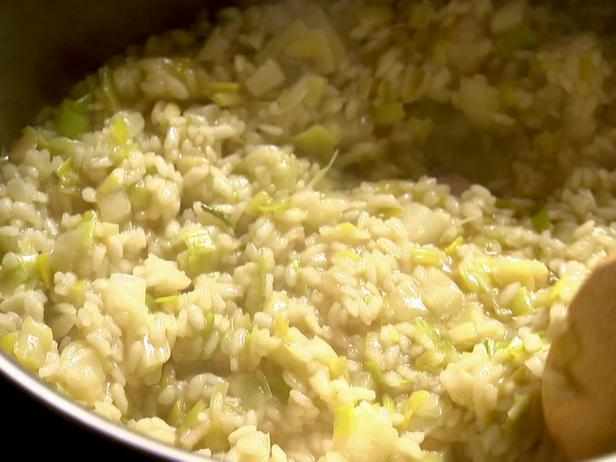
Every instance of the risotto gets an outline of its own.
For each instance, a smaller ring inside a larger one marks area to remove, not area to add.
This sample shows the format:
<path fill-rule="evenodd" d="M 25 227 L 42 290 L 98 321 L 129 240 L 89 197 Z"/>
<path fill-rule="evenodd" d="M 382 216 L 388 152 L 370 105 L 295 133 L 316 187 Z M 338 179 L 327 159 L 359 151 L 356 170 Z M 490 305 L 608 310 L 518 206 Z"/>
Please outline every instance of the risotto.
<path fill-rule="evenodd" d="M 563 7 L 516 0 L 388 1 L 382 2 L 297 0 L 222 10 L 212 20 L 205 13 L 192 29 L 172 31 L 131 49 L 79 83 L 58 107 L 45 109 L 2 161 L 0 192 L 0 347 L 49 385 L 105 417 L 170 444 L 234 462 L 402 462 L 558 460 L 544 429 L 539 393 L 550 338 L 566 323 L 567 306 L 587 273 L 616 247 L 616 172 L 609 170 L 616 160 L 614 42 L 589 15 L 579 22 Z"/>

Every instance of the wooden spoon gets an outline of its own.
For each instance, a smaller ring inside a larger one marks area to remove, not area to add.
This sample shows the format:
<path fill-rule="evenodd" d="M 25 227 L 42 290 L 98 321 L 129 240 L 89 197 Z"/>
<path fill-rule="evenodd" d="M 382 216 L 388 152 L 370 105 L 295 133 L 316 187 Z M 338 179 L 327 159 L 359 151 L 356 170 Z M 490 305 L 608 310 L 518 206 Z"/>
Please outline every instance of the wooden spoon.
<path fill-rule="evenodd" d="M 567 325 L 553 341 L 547 360 L 543 384 L 543 409 L 549 432 L 565 454 L 575 460 L 586 459 L 616 451 L 616 257 L 612 257 L 595 269 L 581 287 L 570 306 Z"/>

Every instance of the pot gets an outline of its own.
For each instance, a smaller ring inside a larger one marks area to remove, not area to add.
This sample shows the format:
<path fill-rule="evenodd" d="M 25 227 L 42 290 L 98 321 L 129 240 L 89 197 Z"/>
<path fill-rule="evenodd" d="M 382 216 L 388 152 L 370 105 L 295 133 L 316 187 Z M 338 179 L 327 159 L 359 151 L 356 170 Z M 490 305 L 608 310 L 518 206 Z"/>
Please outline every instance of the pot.
<path fill-rule="evenodd" d="M 204 7 L 204 2 L 197 0 L 159 0 L 153 3 L 148 0 L 109 0 L 98 2 L 84 2 L 80 0 L 58 0 L 51 2 L 42 2 L 35 0 L 22 0 L 18 2 L 0 2 L 0 63 L 4 63 L 0 78 L 0 146 L 5 146 L 17 137 L 21 128 L 33 120 L 38 112 L 45 104 L 56 103 L 81 76 L 96 69 L 108 58 L 123 51 L 128 44 L 141 42 L 153 33 L 191 23 L 198 11 Z M 16 385 L 30 396 L 57 413 L 105 438 L 123 444 L 155 458 L 172 461 L 204 461 L 208 458 L 168 446 L 105 419 L 56 392 L 0 352 L 0 375 Z M 616 462 L 616 454 L 599 459 L 603 462 Z"/>

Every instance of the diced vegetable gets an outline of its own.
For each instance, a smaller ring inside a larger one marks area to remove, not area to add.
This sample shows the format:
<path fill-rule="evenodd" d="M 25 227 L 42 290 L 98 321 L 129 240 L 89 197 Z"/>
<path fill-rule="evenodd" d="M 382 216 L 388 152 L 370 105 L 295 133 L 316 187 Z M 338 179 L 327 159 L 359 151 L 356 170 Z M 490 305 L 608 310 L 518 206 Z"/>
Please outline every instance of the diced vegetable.
<path fill-rule="evenodd" d="M 255 97 L 260 97 L 282 84 L 285 80 L 285 75 L 282 69 L 276 61 L 269 59 L 256 69 L 245 82 L 247 90 Z"/>
<path fill-rule="evenodd" d="M 335 356 L 325 361 L 330 373 L 331 378 L 348 377 L 348 366 L 346 357 L 342 356 Z"/>
<path fill-rule="evenodd" d="M 216 246 L 209 232 L 204 229 L 195 229 L 191 230 L 186 230 L 181 233 L 181 237 L 189 251 L 194 255 L 202 255 L 214 252 L 216 251 Z"/>
<path fill-rule="evenodd" d="M 334 257 L 336 258 L 343 259 L 348 259 L 357 262 L 361 260 L 361 256 L 356 253 L 357 252 L 351 251 L 339 251 L 335 253 Z"/>
<path fill-rule="evenodd" d="M 49 253 L 45 252 L 40 254 L 37 258 L 36 263 L 38 274 L 43 284 L 46 289 L 50 289 L 52 285 L 53 281 L 53 273 L 51 267 L 50 261 L 50 257 Z"/>
<path fill-rule="evenodd" d="M 462 111 L 467 117 L 472 122 L 483 127 L 494 125 L 497 119 L 511 121 L 505 116 L 499 113 L 500 105 L 500 92 L 488 82 L 484 76 L 475 76 L 473 77 L 463 77 L 460 82 L 459 96 L 455 103 L 456 107 Z"/>
<path fill-rule="evenodd" d="M 204 339 L 208 339 L 211 334 L 213 330 L 215 318 L 214 312 L 212 310 L 208 310 L 204 313 L 205 323 L 205 324 L 202 335 Z"/>
<path fill-rule="evenodd" d="M 87 286 L 87 281 L 84 279 L 80 279 L 72 286 L 69 293 L 71 298 L 78 304 L 83 303 Z"/>
<path fill-rule="evenodd" d="M 14 348 L 19 336 L 18 332 L 11 332 L 6 334 L 0 338 L 0 350 L 9 355 L 14 355 Z"/>
<path fill-rule="evenodd" d="M 405 113 L 404 106 L 398 102 L 393 103 L 388 103 L 380 106 L 375 109 L 373 116 L 375 124 L 383 126 L 393 125 L 405 119 Z"/>
<path fill-rule="evenodd" d="M 512 300 L 510 308 L 513 314 L 517 316 L 531 313 L 534 310 L 532 294 L 530 292 L 527 288 L 522 286 L 518 291 L 516 295 Z"/>
<path fill-rule="evenodd" d="M 6 296 L 12 293 L 21 285 L 26 283 L 35 272 L 36 257 L 33 255 L 20 254 L 16 256 L 17 262 L 17 266 L 3 266 L 0 270 L 0 293 Z"/>
<path fill-rule="evenodd" d="M 162 305 L 163 304 L 177 304 L 181 299 L 181 294 L 173 294 L 175 295 L 170 295 L 162 297 L 159 297 L 155 299 L 155 303 Z"/>
<path fill-rule="evenodd" d="M 387 324 L 383 326 L 382 325 L 380 334 L 381 338 L 385 341 L 393 344 L 397 343 L 401 340 L 401 336 L 399 330 L 395 326 L 390 324 Z"/>
<path fill-rule="evenodd" d="M 415 247 L 408 250 L 411 258 L 413 262 L 419 265 L 440 267 L 446 260 L 446 256 L 440 250 L 436 248 L 426 247 Z"/>
<path fill-rule="evenodd" d="M 322 125 L 317 124 L 294 136 L 291 141 L 297 149 L 308 155 L 321 158 L 331 158 L 333 155 L 338 142 L 337 138 L 332 131 Z"/>
<path fill-rule="evenodd" d="M 518 282 L 523 286 L 531 290 L 535 290 L 545 286 L 548 280 L 549 271 L 545 264 L 536 260 L 524 260 L 507 257 L 495 257 L 489 260 L 488 264 L 494 283 L 500 287 L 504 287 L 511 283 Z"/>
<path fill-rule="evenodd" d="M 318 71 L 324 74 L 328 74 L 335 70 L 335 59 L 326 34 L 323 30 L 308 30 L 301 36 L 294 39 L 285 47 L 285 52 L 288 57 L 299 60 L 306 60 L 312 63 Z"/>
<path fill-rule="evenodd" d="M 202 400 L 200 400 L 195 403 L 182 420 L 182 421 L 178 429 L 180 432 L 184 432 L 189 429 L 193 428 L 198 422 L 198 417 L 200 413 L 206 409 L 206 403 Z"/>
<path fill-rule="evenodd" d="M 205 254 L 193 254 L 189 251 L 185 254 L 187 265 L 187 269 L 191 274 L 196 275 L 213 271 L 215 271 L 219 264 L 220 260 L 220 256 L 218 250 Z"/>
<path fill-rule="evenodd" d="M 150 205 L 151 195 L 149 191 L 146 187 L 144 181 L 140 181 L 132 186 L 128 190 L 128 194 L 129 200 L 131 204 L 135 209 L 140 210 L 146 209 Z"/>
<path fill-rule="evenodd" d="M 269 200 L 268 203 L 258 206 L 259 211 L 264 214 L 274 214 L 286 211 L 292 206 L 291 201 L 287 199 L 282 199 L 284 200 L 278 201 Z"/>
<path fill-rule="evenodd" d="M 44 149 L 48 149 L 52 154 L 67 158 L 74 155 L 76 147 L 78 143 L 77 141 L 64 137 L 60 137 L 54 136 L 49 132 L 43 129 L 35 129 L 31 127 L 26 127 L 23 131 L 23 136 L 27 139 L 34 139 L 39 147 Z"/>
<path fill-rule="evenodd" d="M 91 404 L 92 404 L 104 395 L 106 387 L 106 376 L 105 371 L 95 350 L 84 341 L 79 340 L 71 342 L 63 348 L 60 358 L 59 366 L 57 370 L 57 375 L 60 382 L 71 398 Z"/>
<path fill-rule="evenodd" d="M 172 407 L 168 415 L 166 420 L 169 425 L 173 426 L 177 426 L 181 423 L 184 418 L 185 412 L 186 407 L 184 401 L 176 401 Z"/>
<path fill-rule="evenodd" d="M 230 394 L 239 398 L 244 406 L 248 409 L 260 409 L 272 398 L 272 393 L 266 377 L 259 369 L 257 371 L 239 375 L 231 379 L 229 390 Z"/>
<path fill-rule="evenodd" d="M 242 98 L 240 94 L 236 92 L 218 92 L 210 95 L 210 99 L 217 105 L 223 108 L 236 106 L 240 104 L 242 100 Z"/>
<path fill-rule="evenodd" d="M 127 194 L 123 188 L 119 188 L 116 190 L 106 194 L 97 194 L 97 202 L 101 217 L 102 220 L 109 223 L 122 224 L 130 220 L 131 204 Z"/>
<path fill-rule="evenodd" d="M 249 202 L 247 206 L 247 212 L 253 215 L 262 214 L 274 214 L 286 211 L 292 206 L 291 200 L 287 199 L 276 200 L 270 197 L 266 191 L 261 191 L 254 196 Z"/>
<path fill-rule="evenodd" d="M 513 404 L 507 413 L 507 415 L 503 427 L 506 431 L 511 431 L 514 427 L 520 420 L 523 417 L 531 402 L 531 394 L 525 394 L 523 395 L 515 395 Z"/>
<path fill-rule="evenodd" d="M 386 394 L 384 394 L 382 400 L 383 406 L 390 414 L 394 414 L 396 411 L 396 403 L 393 398 Z"/>
<path fill-rule="evenodd" d="M 333 432 L 334 450 L 340 453 L 347 460 L 358 460 L 376 462 L 387 462 L 395 449 L 398 438 L 398 434 L 393 427 L 390 416 L 387 411 L 380 406 L 370 404 L 363 400 L 357 406 L 347 405 L 334 409 L 334 425 Z"/>
<path fill-rule="evenodd" d="M 51 350 L 53 342 L 53 334 L 50 328 L 46 325 L 35 321 L 30 317 L 26 317 L 22 325 L 17 342 L 14 348 L 15 355 L 22 365 L 32 370 L 40 369 L 45 363 L 47 353 Z"/>
<path fill-rule="evenodd" d="M 216 81 L 210 83 L 208 87 L 209 92 L 214 93 L 224 92 L 227 93 L 235 93 L 239 92 L 240 88 L 240 84 L 236 82 L 226 82 Z"/>
<path fill-rule="evenodd" d="M 247 204 L 247 212 L 253 215 L 256 215 L 260 213 L 259 207 L 267 204 L 271 199 L 269 195 L 266 191 L 260 191 L 259 193 L 255 194 Z"/>
<path fill-rule="evenodd" d="M 344 234 L 350 236 L 354 235 L 358 230 L 357 225 L 356 227 L 353 223 L 347 222 L 343 222 L 336 225 L 336 226 L 338 230 Z"/>
<path fill-rule="evenodd" d="M 304 77 L 306 87 L 306 93 L 304 99 L 305 105 L 309 108 L 315 109 L 320 103 L 324 94 L 327 84 L 327 80 L 320 76 L 314 74 L 310 74 Z"/>
<path fill-rule="evenodd" d="M 488 339 L 483 342 L 483 343 L 489 356 L 491 357 L 493 356 L 499 351 L 507 347 L 508 343 L 504 341 L 500 341 L 498 342 L 492 339 Z"/>
<path fill-rule="evenodd" d="M 517 336 L 512 339 L 504 346 L 503 350 L 505 351 L 507 358 L 515 364 L 521 364 L 525 360 L 528 355 L 524 347 L 523 341 Z"/>
<path fill-rule="evenodd" d="M 183 261 L 184 268 L 193 274 L 200 274 L 204 272 L 208 272 L 213 270 L 217 267 L 219 260 L 219 252 L 210 234 L 206 229 L 200 228 L 189 230 L 185 230 L 180 234 L 187 248 L 186 252 L 180 254 L 180 260 Z"/>
<path fill-rule="evenodd" d="M 124 170 L 120 168 L 116 168 L 111 172 L 99 186 L 97 189 L 97 193 L 105 195 L 105 194 L 109 194 L 121 189 L 123 184 L 125 175 Z"/>
<path fill-rule="evenodd" d="M 82 220 L 77 227 L 78 236 L 78 240 L 77 244 L 82 248 L 89 249 L 93 247 L 94 241 L 94 236 L 97 223 L 98 219 L 96 213 L 93 211 L 88 211 L 83 214 Z"/>
<path fill-rule="evenodd" d="M 64 190 L 73 190 L 81 184 L 78 174 L 73 167 L 73 161 L 72 157 L 67 158 L 54 172 L 59 181 L 60 186 Z"/>
<path fill-rule="evenodd" d="M 227 214 L 221 210 L 215 207 L 207 205 L 208 204 L 202 204 L 202 207 L 204 211 L 215 217 L 221 221 L 227 226 L 232 227 L 232 224 Z"/>
<path fill-rule="evenodd" d="M 428 338 L 435 346 L 437 351 L 441 353 L 448 353 L 456 351 L 453 346 L 449 340 L 445 338 L 439 333 L 434 325 L 425 320 L 421 318 L 416 318 L 413 322 L 413 324 L 418 333 Z"/>
<path fill-rule="evenodd" d="M 342 406 L 335 409 L 334 413 L 333 434 L 333 439 L 342 439 L 348 437 L 353 432 L 355 425 L 355 412 L 353 404 L 350 404 Z"/>
<path fill-rule="evenodd" d="M 552 229 L 552 224 L 547 211 L 543 208 L 537 212 L 532 218 L 532 223 L 535 230 L 540 233 Z"/>
<path fill-rule="evenodd" d="M 92 105 L 94 100 L 94 96 L 90 93 L 85 93 L 78 98 L 71 102 L 75 110 L 82 114 L 86 114 L 92 109 Z"/>
<path fill-rule="evenodd" d="M 426 207 L 426 206 L 416 202 L 405 206 L 404 211 L 400 218 L 404 225 L 408 233 L 408 240 L 419 245 L 433 244 L 438 245 L 443 234 L 451 227 L 451 217 L 446 213 L 441 210 Z"/>
<path fill-rule="evenodd" d="M 383 381 L 383 374 L 379 364 L 375 360 L 370 360 L 365 363 L 365 369 L 372 375 L 373 379 L 377 386 L 382 386 L 384 382 Z"/>
<path fill-rule="evenodd" d="M 289 401 L 288 400 L 291 389 L 280 374 L 268 374 L 267 377 L 270 388 L 273 395 L 283 402 Z"/>
<path fill-rule="evenodd" d="M 281 338 L 285 339 L 288 337 L 290 325 L 288 320 L 284 316 L 280 315 L 274 315 L 274 335 Z"/>
<path fill-rule="evenodd" d="M 91 128 L 90 123 L 83 105 L 76 104 L 75 102 L 66 99 L 61 105 L 58 110 L 55 121 L 55 128 L 60 135 L 73 139 L 77 139 Z"/>
<path fill-rule="evenodd" d="M 120 115 L 117 115 L 110 126 L 110 130 L 113 136 L 118 143 L 123 144 L 127 142 L 129 138 L 129 134 L 127 122 L 126 122 L 125 118 Z"/>
<path fill-rule="evenodd" d="M 430 393 L 424 390 L 420 390 L 412 393 L 408 399 L 402 404 L 402 412 L 404 416 L 406 425 L 408 425 L 408 422 L 412 419 L 413 415 L 430 397 Z"/>
<path fill-rule="evenodd" d="M 460 265 L 459 272 L 466 289 L 472 292 L 481 293 L 488 293 L 493 287 L 493 282 L 490 273 L 490 268 L 486 262 L 481 259 L 476 259 L 475 261 Z"/>
<path fill-rule="evenodd" d="M 458 325 L 454 327 L 449 330 L 449 336 L 455 344 L 462 344 L 466 342 L 473 341 L 477 336 L 477 331 L 475 327 L 474 323 L 469 321 Z"/>
<path fill-rule="evenodd" d="M 461 245 L 463 245 L 465 241 L 463 237 L 462 236 L 458 236 L 457 238 L 446 247 L 445 252 L 449 255 L 453 255 Z"/>

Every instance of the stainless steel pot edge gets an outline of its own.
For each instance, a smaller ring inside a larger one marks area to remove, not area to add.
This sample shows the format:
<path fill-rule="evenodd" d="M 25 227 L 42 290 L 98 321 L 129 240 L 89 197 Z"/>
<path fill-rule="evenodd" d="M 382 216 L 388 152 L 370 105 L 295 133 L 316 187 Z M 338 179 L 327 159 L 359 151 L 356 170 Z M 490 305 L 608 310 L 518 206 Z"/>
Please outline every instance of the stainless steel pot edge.
<path fill-rule="evenodd" d="M 147 455 L 175 462 L 219 462 L 214 459 L 172 447 L 131 430 L 126 427 L 117 424 L 83 407 L 57 392 L 39 379 L 10 359 L 4 354 L 0 352 L 0 375 L 2 375 L 38 401 L 67 418 L 117 443 L 123 444 Z"/>

